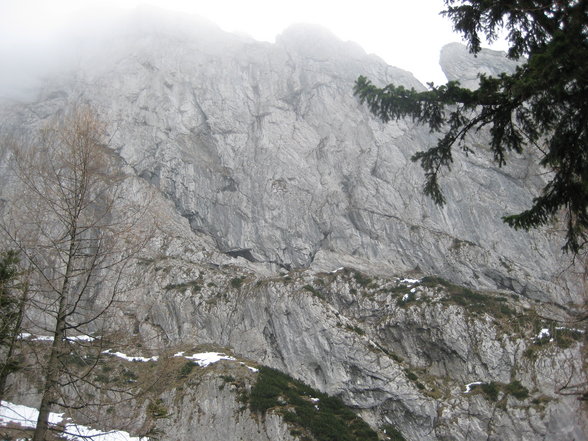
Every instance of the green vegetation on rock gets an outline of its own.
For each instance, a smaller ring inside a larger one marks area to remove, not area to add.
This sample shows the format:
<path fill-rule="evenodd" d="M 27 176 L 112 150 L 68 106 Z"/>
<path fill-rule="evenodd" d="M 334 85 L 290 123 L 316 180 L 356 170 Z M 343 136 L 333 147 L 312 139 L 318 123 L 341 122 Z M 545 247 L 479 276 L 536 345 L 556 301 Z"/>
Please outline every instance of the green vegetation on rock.
<path fill-rule="evenodd" d="M 258 379 L 249 396 L 249 404 L 252 411 L 263 414 L 271 410 L 282 415 L 285 421 L 295 427 L 293 430 L 296 436 L 301 436 L 301 440 L 310 440 L 309 434 L 315 441 L 378 441 L 378 435 L 361 418 L 356 415 L 338 398 L 326 395 L 283 373 L 267 367 L 261 367 L 258 375 Z"/>

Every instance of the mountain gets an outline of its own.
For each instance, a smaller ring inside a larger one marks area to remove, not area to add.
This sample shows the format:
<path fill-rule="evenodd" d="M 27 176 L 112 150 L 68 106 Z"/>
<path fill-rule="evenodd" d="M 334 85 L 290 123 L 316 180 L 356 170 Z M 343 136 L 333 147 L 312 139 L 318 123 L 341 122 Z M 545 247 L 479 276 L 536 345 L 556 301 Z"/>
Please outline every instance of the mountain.
<path fill-rule="evenodd" d="M 252 366 L 271 366 L 311 386 L 316 392 L 337 396 L 383 436 L 395 427 L 406 440 L 533 439 L 581 439 L 587 436 L 585 408 L 572 387 L 586 382 L 583 360 L 585 331 L 573 322 L 585 299 L 586 287 L 583 265 L 561 254 L 562 232 L 558 226 L 529 233 L 511 230 L 500 217 L 522 211 L 546 181 L 532 154 L 509 157 L 509 165 L 498 170 L 484 150 L 485 133 L 469 140 L 480 147 L 476 155 L 457 154 L 450 174 L 442 179 L 448 203 L 441 209 L 420 193 L 424 174 L 409 157 L 435 143 L 433 134 L 407 120 L 382 125 L 352 96 L 353 82 L 361 74 L 380 84 L 392 83 L 425 89 L 413 76 L 316 26 L 298 25 L 285 30 L 272 45 L 224 32 L 212 24 L 141 9 L 78 47 L 79 58 L 44 80 L 35 98 L 28 103 L 6 102 L 0 110 L 2 130 L 34 130 L 71 103 L 91 103 L 108 125 L 110 148 L 129 177 L 128 191 L 137 199 L 150 198 L 150 214 L 157 219 L 157 232 L 126 275 L 133 287 L 115 307 L 108 330 L 132 344 L 134 355 L 161 356 L 154 369 L 165 379 L 150 399 L 166 407 L 165 418 L 139 398 L 118 414 L 133 414 L 136 421 L 129 426 L 138 434 L 158 434 L 163 439 L 184 439 L 196 431 L 204 439 L 304 439 L 310 429 L 296 426 L 278 405 L 261 420 L 238 398 L 251 392 L 257 374 L 235 361 L 222 361 L 174 379 L 181 367 L 172 355 L 177 351 L 217 350 Z M 502 54 L 484 50 L 474 59 L 461 46 L 451 45 L 442 50 L 441 64 L 449 79 L 462 79 L 473 88 L 476 71 L 495 72 L 515 68 Z M 14 386 L 14 399 L 37 388 L 32 379 L 21 378 Z M 19 192 L 4 175 L 2 197 L 9 199 Z M 143 378 L 145 366 L 127 360 L 124 368 Z M 103 416 L 104 430 L 122 424 L 121 419 Z M 4 154 L 2 167 L 9 167 L 9 157 Z"/>

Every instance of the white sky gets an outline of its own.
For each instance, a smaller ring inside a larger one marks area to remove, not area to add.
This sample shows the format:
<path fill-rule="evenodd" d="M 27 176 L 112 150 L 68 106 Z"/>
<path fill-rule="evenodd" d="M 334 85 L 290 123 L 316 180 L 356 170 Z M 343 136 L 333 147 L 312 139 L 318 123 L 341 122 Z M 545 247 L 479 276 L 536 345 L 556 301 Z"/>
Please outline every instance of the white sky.
<path fill-rule="evenodd" d="M 450 21 L 438 14 L 444 7 L 443 0 L 297 0 L 142 0 L 0 0 L 0 83 L 2 79 L 2 66 L 33 63 L 29 58 L 42 57 L 43 46 L 68 25 L 72 17 L 89 7 L 97 16 L 110 14 L 112 10 L 128 10 L 143 4 L 155 5 L 162 8 L 194 14 L 208 19 L 227 31 L 237 31 L 246 33 L 256 39 L 273 42 L 276 36 L 292 23 L 308 23 L 321 25 L 332 31 L 339 38 L 356 42 L 369 53 L 375 53 L 390 64 L 410 71 L 423 82 L 444 83 L 445 79 L 438 65 L 439 53 L 442 46 L 448 43 L 461 40 L 459 35 L 453 33 Z M 504 44 L 497 44 L 492 48 L 505 49 Z M 12 63 L 11 56 L 18 60 Z"/>

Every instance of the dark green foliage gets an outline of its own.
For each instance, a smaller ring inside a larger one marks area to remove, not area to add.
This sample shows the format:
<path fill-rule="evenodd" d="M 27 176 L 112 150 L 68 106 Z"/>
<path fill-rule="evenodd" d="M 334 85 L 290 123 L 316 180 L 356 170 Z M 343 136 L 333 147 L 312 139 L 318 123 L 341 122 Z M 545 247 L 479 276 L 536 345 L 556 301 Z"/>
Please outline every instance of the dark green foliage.
<path fill-rule="evenodd" d="M 508 31 L 509 57 L 516 59 L 525 55 L 528 59 L 511 74 L 502 74 L 496 78 L 481 75 L 479 88 L 473 91 L 463 88 L 455 81 L 439 87 L 429 84 L 430 90 L 421 92 L 394 85 L 378 88 L 363 76 L 357 79 L 354 91 L 361 101 L 366 103 L 372 113 L 385 122 L 407 117 L 419 124 L 427 124 L 433 132 L 443 132 L 436 146 L 415 154 L 411 160 L 420 162 L 426 176 L 424 192 L 440 205 L 446 203 L 438 179 L 441 169 L 450 169 L 453 162 L 453 148 L 457 147 L 467 153 L 473 152 L 466 136 L 488 127 L 490 134 L 490 147 L 494 160 L 499 167 L 504 165 L 509 152 L 521 153 L 529 148 L 539 155 L 539 164 L 551 173 L 549 180 L 538 197 L 533 199 L 531 208 L 521 213 L 504 217 L 504 221 L 516 229 L 529 229 L 548 224 L 555 215 L 565 220 L 567 235 L 563 249 L 576 254 L 585 247 L 588 237 L 588 41 L 586 30 L 588 23 L 586 0 L 554 2 L 538 0 L 491 1 L 481 0 L 444 0 L 447 8 L 443 13 L 452 20 L 455 30 L 463 34 L 473 54 L 481 51 L 481 35 L 491 40 L 504 28 Z"/>
<path fill-rule="evenodd" d="M 517 379 L 508 384 L 492 382 L 473 386 L 472 390 L 481 390 L 487 399 L 494 402 L 498 400 L 499 393 L 502 392 L 506 395 L 511 395 L 519 400 L 523 400 L 529 397 L 529 390 L 521 384 Z"/>
<path fill-rule="evenodd" d="M 434 276 L 425 276 L 425 277 L 421 279 L 421 285 L 429 287 L 435 287 L 439 286 L 448 287 L 453 286 L 453 284 L 446 280 L 440 277 Z"/>
<path fill-rule="evenodd" d="M 436 286 L 441 286 L 446 290 L 448 294 L 444 301 L 447 303 L 453 303 L 467 308 L 469 311 L 480 314 L 486 313 L 498 318 L 507 318 L 515 316 L 517 313 L 506 304 L 507 301 L 506 297 L 487 294 L 469 289 L 469 288 L 453 284 L 439 277 L 424 277 L 421 282 L 422 285 L 431 287 Z"/>
<path fill-rule="evenodd" d="M 357 284 L 361 286 L 362 287 L 367 288 L 371 286 L 372 280 L 371 278 L 359 272 L 353 272 L 353 277 Z"/>
<path fill-rule="evenodd" d="M 16 279 L 18 274 L 18 265 L 19 261 L 17 253 L 13 249 L 0 254 L 0 309 L 1 313 L 0 318 L 0 345 L 3 346 L 10 344 L 13 338 L 20 321 L 19 316 L 20 304 L 19 297 L 15 292 Z"/>
<path fill-rule="evenodd" d="M 147 410 L 148 415 L 155 419 L 161 419 L 168 418 L 169 416 L 168 410 L 163 401 L 163 400 L 159 398 L 149 403 Z"/>
<path fill-rule="evenodd" d="M 485 383 L 477 386 L 475 386 L 480 388 L 487 398 L 491 401 L 497 401 L 499 392 L 500 391 L 498 386 L 495 382 L 491 382 L 489 383 Z"/>
<path fill-rule="evenodd" d="M 230 284 L 233 288 L 238 289 L 243 285 L 245 278 L 244 276 L 239 276 L 241 277 L 236 277 L 231 279 L 230 282 Z"/>
<path fill-rule="evenodd" d="M 418 381 L 418 379 L 417 375 L 412 372 L 408 370 L 405 370 L 405 372 L 407 376 L 407 378 L 411 380 L 412 381 Z"/>
<path fill-rule="evenodd" d="M 404 294 L 409 293 L 411 288 L 405 285 L 400 284 L 396 286 L 384 288 L 381 289 L 380 292 L 388 293 L 393 294 Z"/>
<path fill-rule="evenodd" d="M 357 326 L 346 325 L 346 329 L 353 332 L 357 333 L 357 334 L 362 336 L 365 335 L 365 331 L 359 327 Z"/>
<path fill-rule="evenodd" d="M 534 327 L 535 335 L 541 329 L 545 328 L 549 330 L 549 333 L 540 337 L 541 338 L 535 337 L 531 346 L 526 349 L 524 353 L 525 356 L 532 359 L 536 358 L 537 352 L 541 350 L 541 348 L 553 342 L 558 347 L 562 349 L 567 349 L 577 342 L 581 342 L 585 338 L 585 333 L 580 330 L 557 326 L 556 322 L 547 322 L 542 320 L 535 322 Z"/>
<path fill-rule="evenodd" d="M 553 337 L 558 347 L 565 349 L 570 347 L 576 342 L 582 341 L 585 335 L 582 331 L 573 329 L 563 328 L 555 328 L 553 333 L 554 337 Z"/>
<path fill-rule="evenodd" d="M 271 409 L 282 414 L 285 421 L 295 426 L 296 433 L 300 434 L 307 430 L 316 441 L 378 441 L 377 434 L 360 418 L 353 413 L 340 399 L 326 395 L 276 370 L 266 367 L 260 367 L 257 383 L 253 387 L 249 397 L 251 410 L 260 413 L 264 413 Z M 314 401 L 310 398 L 319 399 Z"/>
<path fill-rule="evenodd" d="M 185 282 L 177 284 L 169 284 L 164 287 L 165 290 L 177 290 L 183 292 L 190 288 L 195 292 L 199 292 L 202 288 L 202 287 L 199 280 L 195 280 L 193 281 Z"/>
<path fill-rule="evenodd" d="M 517 380 L 515 380 L 510 383 L 504 387 L 504 392 L 511 395 L 520 400 L 528 398 L 529 392 L 527 388 L 521 385 L 521 383 Z"/>
<path fill-rule="evenodd" d="M 313 294 L 314 296 L 323 300 L 325 300 L 325 298 L 323 294 L 319 291 L 310 285 L 309 286 L 308 284 L 303 286 L 303 289 Z"/>
<path fill-rule="evenodd" d="M 179 371 L 178 377 L 181 378 L 185 378 L 190 375 L 193 369 L 197 364 L 195 362 L 191 361 L 187 361 L 187 362 L 183 364 Z"/>
<path fill-rule="evenodd" d="M 21 331 L 21 327 L 26 299 L 27 289 L 26 284 L 19 283 L 19 260 L 17 251 L 9 250 L 4 252 L 0 253 L 0 352 L 2 355 L 0 362 L 0 399 L 4 398 L 5 387 L 8 376 L 20 368 L 20 363 L 19 359 L 15 354 L 15 349 L 17 344 L 18 336 Z"/>
<path fill-rule="evenodd" d="M 423 390 L 425 389 L 425 387 L 419 380 L 417 375 L 413 372 L 407 369 L 405 369 L 405 373 L 408 379 L 412 381 L 416 385 L 418 389 Z"/>

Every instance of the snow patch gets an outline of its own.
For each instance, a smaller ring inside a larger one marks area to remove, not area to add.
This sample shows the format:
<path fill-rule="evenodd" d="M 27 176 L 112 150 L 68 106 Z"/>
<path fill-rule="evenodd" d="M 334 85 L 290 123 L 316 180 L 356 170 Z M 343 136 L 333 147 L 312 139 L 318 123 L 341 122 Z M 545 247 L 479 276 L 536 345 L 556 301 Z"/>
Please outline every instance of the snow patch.
<path fill-rule="evenodd" d="M 149 438 L 132 437 L 128 432 L 122 431 L 99 431 L 86 426 L 74 424 L 70 419 L 64 419 L 63 414 L 50 412 L 49 417 L 49 423 L 53 425 L 65 423 L 65 427 L 63 437 L 69 440 L 77 440 L 91 437 L 92 440 L 107 441 L 139 441 L 146 440 Z M 2 400 L 0 407 L 0 424 L 4 425 L 13 424 L 19 425 L 24 428 L 35 429 L 39 410 L 27 406 L 10 403 Z"/>
<path fill-rule="evenodd" d="M 259 369 L 258 369 L 254 367 L 249 366 L 242 362 L 240 362 L 241 365 L 247 367 L 250 371 L 255 372 L 259 372 Z"/>
<path fill-rule="evenodd" d="M 34 341 L 43 341 L 52 342 L 54 338 L 53 336 L 36 336 L 32 334 L 28 333 L 22 333 L 17 337 L 22 340 L 26 339 Z M 87 335 L 79 335 L 77 336 L 69 336 L 64 338 L 64 340 L 73 342 L 78 341 L 83 341 L 90 342 L 95 340 L 95 338 Z"/>
<path fill-rule="evenodd" d="M 484 382 L 478 381 L 477 382 L 473 382 L 466 385 L 465 388 L 466 388 L 464 392 L 463 393 L 465 394 L 471 392 L 471 390 L 473 386 L 485 384 Z"/>
<path fill-rule="evenodd" d="M 419 279 L 415 279 L 405 278 L 400 281 L 402 283 L 413 285 L 417 283 L 419 283 L 422 281 Z"/>
<path fill-rule="evenodd" d="M 47 341 L 52 342 L 53 340 L 53 336 L 35 336 L 29 333 L 22 333 L 17 337 L 22 340 L 29 339 L 33 341 Z"/>
<path fill-rule="evenodd" d="M 68 341 L 80 341 L 91 342 L 95 340 L 95 338 L 90 336 L 84 335 L 78 335 L 80 336 L 76 336 L 66 337 L 67 342 Z"/>
<path fill-rule="evenodd" d="M 203 368 L 209 365 L 217 362 L 221 360 L 225 360 L 236 361 L 235 357 L 227 356 L 226 354 L 214 352 L 200 353 L 196 353 L 190 356 L 184 355 L 184 351 L 174 354 L 174 357 L 182 357 L 189 360 L 193 361 Z"/>
<path fill-rule="evenodd" d="M 119 352 L 113 352 L 109 349 L 102 352 L 104 354 L 115 356 L 122 359 L 133 362 L 142 362 L 157 361 L 159 357 L 157 356 L 149 357 L 133 356 L 129 356 L 123 353 Z"/>
<path fill-rule="evenodd" d="M 585 332 L 585 330 L 572 328 L 564 327 L 557 327 L 554 329 L 559 330 L 565 330 L 584 334 Z"/>
<path fill-rule="evenodd" d="M 540 342 L 541 340 L 548 339 L 551 337 L 550 332 L 548 328 L 545 328 L 541 329 L 537 336 L 533 338 L 533 341 L 536 342 Z M 553 338 L 552 338 L 548 341 L 553 341 Z"/>

